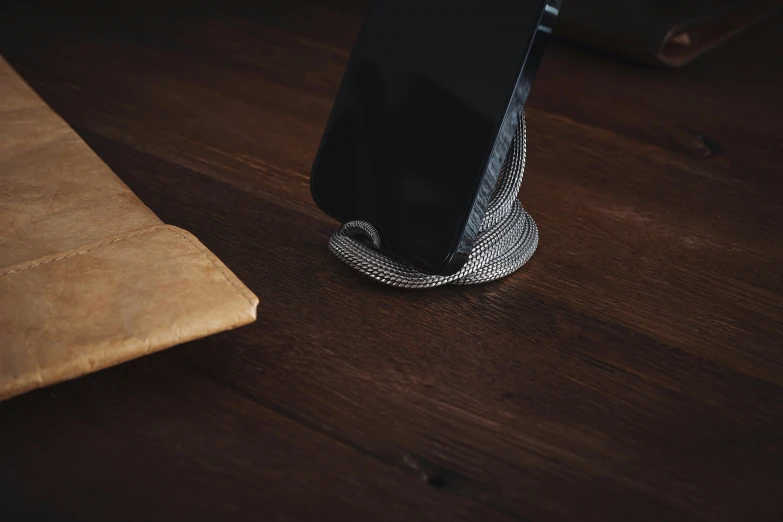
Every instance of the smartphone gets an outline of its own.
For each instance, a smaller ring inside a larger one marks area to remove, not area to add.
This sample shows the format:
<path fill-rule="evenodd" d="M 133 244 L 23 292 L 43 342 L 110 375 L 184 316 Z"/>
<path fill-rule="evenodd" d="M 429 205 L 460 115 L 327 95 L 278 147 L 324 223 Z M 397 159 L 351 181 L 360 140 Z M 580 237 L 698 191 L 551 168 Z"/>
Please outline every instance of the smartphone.
<path fill-rule="evenodd" d="M 314 201 L 325 212 L 340 221 L 364 220 L 376 227 L 385 253 L 407 262 L 426 273 L 448 275 L 456 273 L 467 260 L 477 236 L 487 206 L 514 133 L 562 0 L 374 0 L 370 5 L 345 72 L 311 172 L 311 190 Z"/>

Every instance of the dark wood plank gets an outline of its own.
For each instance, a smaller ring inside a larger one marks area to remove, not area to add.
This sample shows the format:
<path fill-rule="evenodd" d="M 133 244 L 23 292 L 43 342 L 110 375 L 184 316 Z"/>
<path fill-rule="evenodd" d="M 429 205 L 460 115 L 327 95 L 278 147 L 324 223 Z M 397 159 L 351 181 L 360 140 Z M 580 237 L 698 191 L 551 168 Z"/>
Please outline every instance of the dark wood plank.
<path fill-rule="evenodd" d="M 361 454 L 354 448 L 271 409 L 189 365 L 179 363 L 176 353 L 153 357 L 3 404 L 3 459 L 0 468 L 0 504 L 4 520 L 22 521 L 73 520 L 224 520 L 237 517 L 244 520 L 320 520 L 344 517 L 359 520 L 388 520 L 411 519 L 436 520 L 511 519 L 477 503 L 456 497 L 445 503 L 419 485 L 417 470 L 395 468 Z M 225 336 L 217 336 L 213 342 L 226 342 Z M 394 498 L 394 509 L 389 509 L 388 498 Z"/>
<path fill-rule="evenodd" d="M 159 520 L 198 519 L 363 520 L 780 520 L 783 512 L 777 493 L 783 486 L 783 321 L 780 230 L 783 121 L 783 35 L 780 15 L 681 71 L 652 69 L 560 43 L 550 47 L 529 103 L 529 164 L 521 198 L 541 227 L 542 245 L 525 270 L 500 283 L 413 293 L 386 289 L 356 276 L 330 256 L 324 245 L 335 226 L 310 201 L 307 174 L 365 4 L 359 1 L 322 4 L 297 0 L 245 7 L 213 4 L 160 12 L 136 4 L 120 15 L 98 5 L 87 18 L 71 7 L 45 13 L 27 4 L 11 5 L 0 19 L 0 51 L 163 220 L 191 230 L 262 298 L 257 323 L 0 405 L 0 446 L 13 449 L 0 462 L 0 512 L 31 520 Z"/>

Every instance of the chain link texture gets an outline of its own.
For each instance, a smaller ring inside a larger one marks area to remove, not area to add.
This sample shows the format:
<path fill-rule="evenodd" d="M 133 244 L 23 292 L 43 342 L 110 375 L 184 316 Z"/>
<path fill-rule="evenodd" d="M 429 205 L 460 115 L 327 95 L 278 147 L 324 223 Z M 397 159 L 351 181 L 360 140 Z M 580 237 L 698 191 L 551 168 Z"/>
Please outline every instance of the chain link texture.
<path fill-rule="evenodd" d="M 372 225 L 364 221 L 353 221 L 346 223 L 330 237 L 329 246 L 330 251 L 349 266 L 365 275 L 390 286 L 405 288 L 429 288 L 449 284 L 464 285 L 482 283 L 499 279 L 513 273 L 527 262 L 537 248 L 539 236 L 534 220 L 524 209 L 517 198 L 524 171 L 526 156 L 526 131 L 524 114 L 522 114 L 508 153 L 495 186 L 474 247 L 466 263 L 455 275 L 443 276 L 422 273 L 407 263 L 392 258 L 378 251 L 381 245 L 380 235 Z"/>

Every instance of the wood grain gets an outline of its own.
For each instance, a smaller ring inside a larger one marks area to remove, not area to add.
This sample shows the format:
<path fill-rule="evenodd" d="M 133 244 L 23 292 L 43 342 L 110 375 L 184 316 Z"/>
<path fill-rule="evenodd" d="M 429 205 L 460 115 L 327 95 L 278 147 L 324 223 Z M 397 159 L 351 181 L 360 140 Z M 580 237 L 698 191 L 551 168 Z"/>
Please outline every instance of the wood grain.
<path fill-rule="evenodd" d="M 365 6 L 360 0 L 318 4 L 299 0 L 244 7 L 218 3 L 154 9 L 142 3 L 48 8 L 21 2 L 0 7 L 0 53 L 164 221 L 191 230 L 261 298 L 257 323 L 0 404 L 0 520 L 276 520 L 711 520 L 780 520 L 783 516 L 783 318 L 781 270 L 783 33 L 779 15 L 680 71 L 649 68 L 559 42 L 550 47 L 528 104 L 529 158 L 521 198 L 541 228 L 541 246 L 527 267 L 504 281 L 483 286 L 410 292 L 384 288 L 359 277 L 329 255 L 325 242 L 336 225 L 310 201 L 309 170 Z"/>

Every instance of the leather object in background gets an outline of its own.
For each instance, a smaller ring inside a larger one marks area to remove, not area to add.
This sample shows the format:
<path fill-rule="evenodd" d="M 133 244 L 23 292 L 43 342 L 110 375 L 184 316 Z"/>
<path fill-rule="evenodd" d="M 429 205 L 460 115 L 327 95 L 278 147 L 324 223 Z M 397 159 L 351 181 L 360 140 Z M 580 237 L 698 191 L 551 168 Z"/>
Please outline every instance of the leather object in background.
<path fill-rule="evenodd" d="M 555 28 L 557 36 L 647 63 L 677 67 L 686 64 L 756 22 L 778 10 L 783 4 L 781 0 L 565 0 Z"/>
<path fill-rule="evenodd" d="M 256 316 L 257 299 L 222 262 L 187 231 L 162 223 L 60 117 L 55 114 L 0 56 L 0 400 L 37 388 L 69 379 L 181 343 L 252 322 Z"/>

